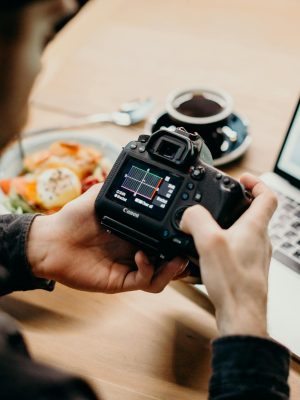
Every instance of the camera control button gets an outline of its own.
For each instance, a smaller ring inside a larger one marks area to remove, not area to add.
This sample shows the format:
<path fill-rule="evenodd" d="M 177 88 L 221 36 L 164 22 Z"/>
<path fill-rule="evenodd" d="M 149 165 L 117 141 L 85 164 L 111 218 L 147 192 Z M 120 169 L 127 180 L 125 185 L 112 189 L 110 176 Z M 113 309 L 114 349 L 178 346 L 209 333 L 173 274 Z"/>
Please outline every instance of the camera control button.
<path fill-rule="evenodd" d="M 184 246 L 186 242 L 186 239 L 182 237 L 177 236 L 173 238 L 172 241 L 175 244 L 182 246 Z"/>
<path fill-rule="evenodd" d="M 137 145 L 133 143 L 133 144 L 130 145 L 130 148 L 133 150 L 137 148 Z"/>
<path fill-rule="evenodd" d="M 223 175 L 221 174 L 223 173 L 217 173 L 216 175 L 216 179 L 219 180 L 221 179 Z"/>
<path fill-rule="evenodd" d="M 189 207 L 183 207 L 179 209 L 175 212 L 173 223 L 173 225 L 174 225 L 176 229 L 180 229 L 180 224 L 184 211 Z"/>
<path fill-rule="evenodd" d="M 170 233 L 168 229 L 164 229 L 161 234 L 162 237 L 164 238 L 168 238 L 170 234 Z"/>
<path fill-rule="evenodd" d="M 183 249 L 188 249 L 191 243 L 190 239 L 186 237 L 178 235 L 173 238 L 172 241 L 175 245 L 179 246 Z"/>
<path fill-rule="evenodd" d="M 139 142 L 144 143 L 145 143 L 149 140 L 150 136 L 151 135 L 140 135 L 138 139 Z"/>
<path fill-rule="evenodd" d="M 226 177 L 224 177 L 223 182 L 226 186 L 227 185 L 231 182 L 230 178 Z"/>
<path fill-rule="evenodd" d="M 200 137 L 200 135 L 196 132 L 191 132 L 193 133 L 189 133 L 189 138 L 191 141 L 195 141 L 199 139 Z"/>
<path fill-rule="evenodd" d="M 199 180 L 203 178 L 205 172 L 205 168 L 201 166 L 199 167 L 197 167 L 193 169 L 191 173 L 191 177 L 196 180 Z"/>
<path fill-rule="evenodd" d="M 200 192 L 196 192 L 194 198 L 194 199 L 196 202 L 200 202 L 202 198 L 202 194 Z"/>
<path fill-rule="evenodd" d="M 188 200 L 189 198 L 189 194 L 187 192 L 183 192 L 181 195 L 181 199 L 184 200 Z"/>
<path fill-rule="evenodd" d="M 190 182 L 188 182 L 186 186 L 188 190 L 193 190 L 195 186 L 194 183 Z"/>
<path fill-rule="evenodd" d="M 146 149 L 145 146 L 140 146 L 138 150 L 139 150 L 140 154 L 141 153 L 145 152 Z"/>

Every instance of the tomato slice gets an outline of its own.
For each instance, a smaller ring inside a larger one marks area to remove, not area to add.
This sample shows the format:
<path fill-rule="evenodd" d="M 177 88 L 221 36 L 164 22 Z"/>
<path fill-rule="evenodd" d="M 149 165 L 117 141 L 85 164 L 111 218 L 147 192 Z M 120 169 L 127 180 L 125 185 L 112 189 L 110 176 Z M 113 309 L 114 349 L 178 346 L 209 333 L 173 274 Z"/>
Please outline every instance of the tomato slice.
<path fill-rule="evenodd" d="M 3 192 L 7 195 L 9 194 L 11 187 L 12 179 L 2 179 L 0 182 L 0 187 Z"/>
<path fill-rule="evenodd" d="M 92 176 L 90 176 L 86 178 L 82 181 L 82 193 L 86 192 L 91 187 L 96 184 L 100 183 L 100 181 L 96 178 Z"/>

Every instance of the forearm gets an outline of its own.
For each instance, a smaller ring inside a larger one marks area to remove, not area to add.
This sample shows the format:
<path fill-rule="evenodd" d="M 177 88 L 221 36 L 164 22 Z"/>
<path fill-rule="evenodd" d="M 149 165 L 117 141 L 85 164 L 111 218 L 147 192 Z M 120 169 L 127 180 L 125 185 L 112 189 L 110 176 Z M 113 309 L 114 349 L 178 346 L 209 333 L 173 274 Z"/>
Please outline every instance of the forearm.
<path fill-rule="evenodd" d="M 287 382 L 289 370 L 289 362 L 290 358 L 289 353 L 286 348 L 272 341 L 267 339 L 249 336 L 229 336 L 217 340 L 213 342 L 212 376 L 210 381 L 209 400 L 251 400 L 255 399 L 274 400 L 287 400 L 289 397 L 289 387 Z"/>
<path fill-rule="evenodd" d="M 49 290 L 53 289 L 53 284 L 45 280 L 38 279 L 33 275 L 26 256 L 28 234 L 36 215 L 14 215 L 8 214 L 0 217 L 0 296 L 17 290 L 28 290 L 38 288 Z"/>

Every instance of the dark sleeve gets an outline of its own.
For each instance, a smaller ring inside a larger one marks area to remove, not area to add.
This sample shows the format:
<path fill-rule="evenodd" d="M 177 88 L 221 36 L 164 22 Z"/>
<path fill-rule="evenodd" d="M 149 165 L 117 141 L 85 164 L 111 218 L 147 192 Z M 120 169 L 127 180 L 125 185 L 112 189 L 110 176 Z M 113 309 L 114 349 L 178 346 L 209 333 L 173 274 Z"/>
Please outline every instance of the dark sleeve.
<path fill-rule="evenodd" d="M 55 369 L 34 361 L 31 358 L 25 342 L 15 323 L 11 318 L 0 312 L 0 394 L 1 400 L 93 400 L 97 399 L 96 395 L 88 384 L 80 378 Z"/>
<path fill-rule="evenodd" d="M 286 348 L 271 340 L 256 337 L 246 336 L 229 336 L 213 341 L 212 376 L 210 381 L 209 396 L 210 400 L 251 400 L 255 399 L 274 400 L 285 400 L 289 399 L 289 387 L 287 382 L 289 372 L 290 354 Z"/>
<path fill-rule="evenodd" d="M 53 290 L 54 286 L 54 282 L 34 277 L 31 271 L 26 255 L 26 243 L 30 227 L 36 215 L 29 214 L 21 215 L 13 215 L 9 214 L 0 216 L 0 296 L 14 291 L 23 290 L 40 289 Z"/>

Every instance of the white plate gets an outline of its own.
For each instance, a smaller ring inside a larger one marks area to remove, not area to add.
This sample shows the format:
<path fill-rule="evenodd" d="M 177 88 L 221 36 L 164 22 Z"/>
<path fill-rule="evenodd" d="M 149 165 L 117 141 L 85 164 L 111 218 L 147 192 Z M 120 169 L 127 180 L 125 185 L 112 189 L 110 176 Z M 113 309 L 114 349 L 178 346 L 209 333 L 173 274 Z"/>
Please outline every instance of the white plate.
<path fill-rule="evenodd" d="M 24 138 L 22 141 L 24 150 L 26 156 L 30 154 L 47 148 L 54 142 L 60 140 L 66 142 L 77 142 L 81 144 L 89 146 L 100 151 L 102 155 L 106 158 L 113 164 L 121 151 L 121 145 L 120 147 L 100 136 L 97 132 L 83 131 L 74 131 L 70 132 L 62 131 L 57 131 L 59 132 L 41 134 L 36 136 Z M 18 176 L 22 169 L 22 160 L 18 143 L 14 143 L 5 150 L 0 158 L 0 179 Z M 0 214 L 7 213 L 7 210 L 0 203 Z M 4 198 L 5 194 L 0 190 L 0 202 Z"/>

